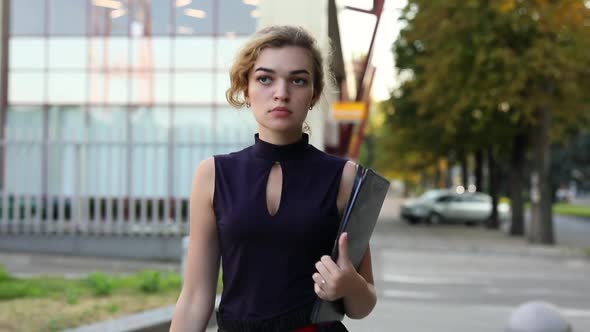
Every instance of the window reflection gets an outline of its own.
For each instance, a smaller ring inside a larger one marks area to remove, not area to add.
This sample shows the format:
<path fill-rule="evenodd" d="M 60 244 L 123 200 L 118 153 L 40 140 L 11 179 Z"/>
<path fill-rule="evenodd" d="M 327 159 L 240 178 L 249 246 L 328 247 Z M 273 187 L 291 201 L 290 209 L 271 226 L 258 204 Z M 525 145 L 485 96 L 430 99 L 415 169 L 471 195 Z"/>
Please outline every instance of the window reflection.
<path fill-rule="evenodd" d="M 128 0 L 93 0 L 91 8 L 91 22 L 90 30 L 92 35 L 100 35 L 107 36 L 112 35 L 119 36 L 128 35 L 129 16 L 128 13 Z"/>
<path fill-rule="evenodd" d="M 175 142 L 205 142 L 211 140 L 213 132 L 213 110 L 209 107 L 179 107 L 174 109 L 174 116 L 173 129 Z"/>
<path fill-rule="evenodd" d="M 219 73 L 220 72 L 216 73 L 216 79 L 215 86 L 216 84 L 215 98 L 215 102 L 223 105 L 227 104 L 227 100 L 225 96 L 226 89 L 227 90 L 230 86 L 230 78 L 228 73 L 227 72 L 223 72 Z"/>
<path fill-rule="evenodd" d="M 131 111 L 132 138 L 134 142 L 168 142 L 168 132 L 170 128 L 171 118 L 170 109 L 166 107 L 159 108 L 147 107 L 139 107 L 132 110 Z"/>
<path fill-rule="evenodd" d="M 256 1 L 228 0 L 223 1 L 219 1 L 219 26 L 218 30 L 221 34 L 230 33 L 234 33 L 240 35 L 248 35 L 254 33 L 256 29 L 257 20 L 260 15 Z"/>
<path fill-rule="evenodd" d="M 211 73 L 201 72 L 182 72 L 180 73 L 175 73 L 174 80 L 173 101 L 176 103 L 200 103 L 211 104 L 213 100 L 213 88 L 212 84 L 213 76 Z"/>
<path fill-rule="evenodd" d="M 45 81 L 44 83 L 45 76 L 43 72 L 25 72 L 13 71 L 9 73 L 9 91 L 8 102 L 12 104 L 16 104 L 20 103 L 24 104 L 35 103 L 35 104 L 44 102 L 45 92 Z"/>
<path fill-rule="evenodd" d="M 252 140 L 252 137 L 256 131 L 257 126 L 254 117 L 250 111 L 246 109 L 237 109 L 230 107 L 220 107 L 216 112 L 217 139 L 221 142 L 248 142 Z"/>
<path fill-rule="evenodd" d="M 49 59 L 49 69 L 87 69 L 87 58 L 88 46 L 86 38 L 74 38 L 70 37 L 64 38 L 55 38 L 48 39 Z"/>
<path fill-rule="evenodd" d="M 235 55 L 239 49 L 246 41 L 248 37 L 236 37 L 234 38 L 221 38 L 217 39 L 217 67 L 221 69 L 229 69 L 231 65 Z"/>
<path fill-rule="evenodd" d="M 80 170 L 81 163 L 79 151 L 76 146 L 70 143 L 85 142 L 86 128 L 84 109 L 80 106 L 52 106 L 49 110 L 48 137 L 50 142 L 55 144 L 48 144 L 48 173 L 47 177 L 49 193 L 55 194 L 60 193 L 70 194 L 76 192 L 75 184 L 77 180 L 71 175 Z M 66 141 L 68 144 L 61 144 Z"/>
<path fill-rule="evenodd" d="M 67 105 L 63 106 L 52 106 L 49 110 L 49 139 L 52 141 L 81 141 L 85 140 L 86 126 L 84 109 L 80 106 Z"/>
<path fill-rule="evenodd" d="M 168 145 L 170 125 L 170 109 L 166 108 L 139 107 L 130 110 L 130 114 L 132 137 L 132 142 L 143 143 L 153 143 L 149 144 L 134 145 L 133 149 L 132 160 L 135 165 L 133 176 L 134 192 L 141 195 L 161 196 L 167 191 L 168 158 Z"/>
<path fill-rule="evenodd" d="M 171 21 L 172 1 L 152 0 L 132 0 L 131 4 L 132 33 L 135 36 L 168 35 L 173 32 Z"/>
<path fill-rule="evenodd" d="M 125 141 L 127 137 L 127 109 L 123 107 L 91 107 L 88 112 L 88 130 L 89 140 L 94 141 Z"/>
<path fill-rule="evenodd" d="M 181 0 L 175 1 L 176 13 L 176 34 L 183 35 L 192 35 L 213 34 L 213 20 L 212 18 L 213 14 L 212 10 L 213 10 L 212 0 L 201 0 L 197 1 Z"/>
<path fill-rule="evenodd" d="M 155 37 L 157 38 L 137 38 L 132 41 L 131 59 L 133 68 L 142 70 L 151 69 L 167 69 L 171 68 L 172 62 L 172 40 L 168 38 Z"/>
<path fill-rule="evenodd" d="M 14 35 L 43 35 L 45 24 L 45 15 L 46 9 L 45 5 L 46 1 L 32 0 L 19 0 L 17 1 L 11 1 L 10 5 L 11 13 L 10 23 L 11 25 L 11 33 Z"/>
<path fill-rule="evenodd" d="M 237 109 L 230 107 L 222 107 L 217 109 L 215 114 L 216 122 L 215 138 L 216 144 L 213 154 L 224 154 L 233 151 L 239 150 L 253 143 L 253 137 L 256 130 L 256 123 L 253 116 L 249 110 L 245 109 Z"/>
<path fill-rule="evenodd" d="M 43 108 L 40 106 L 12 106 L 7 109 L 6 137 L 7 139 L 28 140 L 41 140 L 43 137 Z"/>
<path fill-rule="evenodd" d="M 86 193 L 92 195 L 119 195 L 125 192 L 126 178 L 124 170 L 127 170 L 127 162 L 126 145 L 120 144 L 127 141 L 128 112 L 126 108 L 112 107 L 94 107 L 89 109 L 88 114 L 88 138 L 90 142 L 115 142 L 115 145 L 92 144 L 88 145 L 86 152 L 86 163 L 85 176 Z M 111 181 L 104 181 L 108 179 Z"/>
<path fill-rule="evenodd" d="M 157 104 L 169 104 L 171 97 L 171 75 L 167 72 L 159 73 L 161 72 L 143 71 L 133 73 L 132 78 L 132 96 L 131 102 L 134 104 L 146 105 Z"/>
<path fill-rule="evenodd" d="M 48 91 L 48 102 L 53 103 L 84 103 L 87 99 L 86 82 L 87 84 L 87 74 L 85 71 L 79 72 L 74 72 L 69 71 L 65 72 L 49 72 Z"/>
<path fill-rule="evenodd" d="M 129 42 L 127 38 L 119 37 L 107 37 L 103 38 L 99 37 L 90 39 L 89 59 L 91 69 L 103 69 L 108 68 L 112 70 L 125 71 L 129 63 Z"/>
<path fill-rule="evenodd" d="M 194 37 L 190 38 L 184 37 L 175 38 L 174 47 L 175 47 L 174 54 L 174 64 L 177 69 L 208 68 L 213 68 L 213 38 L 209 37 Z"/>
<path fill-rule="evenodd" d="M 10 69 L 43 69 L 45 66 L 45 40 L 41 38 L 30 38 L 32 37 L 20 38 L 11 38 L 9 44 Z"/>
<path fill-rule="evenodd" d="M 90 89 L 89 94 L 90 103 L 97 104 L 109 103 L 110 104 L 123 104 L 128 102 L 128 77 L 127 72 L 108 72 L 106 73 L 94 71 L 90 73 L 89 86 Z"/>
<path fill-rule="evenodd" d="M 149 143 L 133 145 L 132 155 L 132 159 L 135 166 L 133 174 L 133 191 L 139 195 L 159 196 L 164 194 L 167 190 L 168 158 L 168 133 L 170 129 L 170 110 L 166 107 L 162 108 L 142 107 L 138 107 L 130 110 L 132 141 L 135 143 Z"/>
<path fill-rule="evenodd" d="M 49 3 L 49 25 L 50 23 L 49 33 L 53 35 L 86 35 L 87 20 L 86 16 L 87 12 L 87 7 L 88 1 L 84 0 L 52 0 L 47 2 Z"/>
<path fill-rule="evenodd" d="M 38 144 L 25 146 L 21 145 L 9 144 L 6 148 L 5 153 L 4 176 L 6 181 L 3 189 L 5 192 L 29 194 L 40 192 L 41 182 L 41 174 L 39 165 L 42 165 L 41 154 L 41 148 Z M 43 107 L 11 107 L 7 111 L 5 138 L 9 140 L 27 141 L 40 142 L 43 138 Z"/>

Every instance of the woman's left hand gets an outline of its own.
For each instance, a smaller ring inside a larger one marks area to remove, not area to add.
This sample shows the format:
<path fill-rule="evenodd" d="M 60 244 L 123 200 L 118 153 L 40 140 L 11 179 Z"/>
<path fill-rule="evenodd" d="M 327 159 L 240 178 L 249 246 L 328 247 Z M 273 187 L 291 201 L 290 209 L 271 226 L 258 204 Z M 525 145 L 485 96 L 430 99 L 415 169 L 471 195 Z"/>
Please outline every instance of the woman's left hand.
<path fill-rule="evenodd" d="M 330 256 L 324 255 L 315 265 L 318 272 L 314 273 L 312 277 L 315 283 L 314 288 L 318 297 L 324 300 L 333 301 L 354 294 L 356 290 L 362 288 L 366 282 L 362 276 L 356 270 L 349 259 L 348 252 L 348 233 L 342 233 L 339 239 L 339 256 L 335 263 Z"/>

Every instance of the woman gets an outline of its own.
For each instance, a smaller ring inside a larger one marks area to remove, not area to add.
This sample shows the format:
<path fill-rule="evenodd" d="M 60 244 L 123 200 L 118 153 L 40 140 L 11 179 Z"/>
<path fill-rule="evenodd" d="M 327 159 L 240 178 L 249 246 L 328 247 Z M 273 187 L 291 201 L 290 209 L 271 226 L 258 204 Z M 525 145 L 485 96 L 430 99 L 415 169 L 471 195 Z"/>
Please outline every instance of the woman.
<path fill-rule="evenodd" d="M 220 259 L 223 263 L 223 291 L 217 317 L 219 331 L 347 331 L 339 321 L 315 326 L 310 323 L 311 308 L 316 297 L 329 300 L 343 299 L 347 316 L 358 319 L 367 316 L 376 304 L 376 295 L 373 283 L 370 250 L 367 251 L 357 272 L 348 258 L 346 233 L 339 238 L 340 255 L 336 263 L 328 256 L 335 241 L 341 215 L 349 198 L 356 170 L 355 163 L 323 153 L 308 143 L 308 137 L 302 130 L 306 117 L 320 97 L 324 86 L 323 61 L 314 39 L 303 29 L 290 26 L 273 26 L 259 31 L 239 52 L 231 70 L 231 86 L 225 95 L 233 106 L 250 108 L 257 122 L 258 130 L 253 145 L 241 151 L 213 157 L 201 162 L 194 175 L 190 200 L 190 239 L 183 288 L 177 303 L 170 331 L 204 331 L 214 306 Z"/>

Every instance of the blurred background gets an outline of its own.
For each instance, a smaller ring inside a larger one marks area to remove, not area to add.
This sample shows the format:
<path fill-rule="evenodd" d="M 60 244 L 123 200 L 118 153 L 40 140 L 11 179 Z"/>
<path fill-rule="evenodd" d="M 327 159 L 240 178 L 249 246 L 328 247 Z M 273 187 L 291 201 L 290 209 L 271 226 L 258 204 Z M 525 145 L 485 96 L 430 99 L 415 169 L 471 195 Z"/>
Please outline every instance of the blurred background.
<path fill-rule="evenodd" d="M 533 298 L 557 304 L 576 327 L 590 328 L 590 119 L 590 1 L 578 0 L 430 0 L 5 0 L 0 3 L 0 311 L 0 331 L 60 330 L 161 307 L 148 316 L 167 318 L 180 288 L 184 237 L 189 233 L 188 202 L 192 173 L 202 159 L 252 145 L 256 124 L 248 110 L 233 110 L 225 100 L 231 62 L 236 51 L 259 28 L 274 24 L 301 25 L 314 35 L 328 59 L 332 81 L 308 119 L 311 143 L 329 153 L 350 158 L 385 175 L 393 182 L 372 242 L 380 303 L 373 316 L 349 326 L 359 331 L 500 331 L 514 306 Z M 433 320 L 421 319 L 428 312 Z"/>

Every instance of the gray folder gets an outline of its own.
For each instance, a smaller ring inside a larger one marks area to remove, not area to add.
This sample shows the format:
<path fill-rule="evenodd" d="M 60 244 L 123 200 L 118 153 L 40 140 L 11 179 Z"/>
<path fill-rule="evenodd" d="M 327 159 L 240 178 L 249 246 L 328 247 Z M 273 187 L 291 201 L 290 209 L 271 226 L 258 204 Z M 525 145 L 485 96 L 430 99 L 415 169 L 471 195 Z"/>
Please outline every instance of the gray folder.
<path fill-rule="evenodd" d="M 338 256 L 338 243 L 341 233 L 348 232 L 348 252 L 350 260 L 357 270 L 366 251 L 369 245 L 369 241 L 374 229 L 385 198 L 389 188 L 390 184 L 387 180 L 370 169 L 364 168 L 359 165 L 356 172 L 355 180 L 349 201 L 343 215 L 331 256 L 335 262 Z M 317 323 L 333 321 L 341 321 L 344 317 L 345 312 L 342 300 L 332 301 L 326 301 L 319 298 L 315 301 L 313 308 L 311 318 L 312 323 Z"/>

